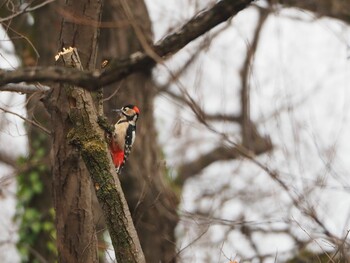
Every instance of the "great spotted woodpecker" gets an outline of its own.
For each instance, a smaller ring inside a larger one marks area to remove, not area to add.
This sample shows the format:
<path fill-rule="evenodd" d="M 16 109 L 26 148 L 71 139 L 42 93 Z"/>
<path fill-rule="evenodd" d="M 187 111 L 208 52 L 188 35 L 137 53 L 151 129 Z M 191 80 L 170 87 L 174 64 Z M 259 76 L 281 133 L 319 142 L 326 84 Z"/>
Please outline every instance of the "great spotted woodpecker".
<path fill-rule="evenodd" d="M 117 173 L 120 174 L 121 171 L 131 151 L 132 146 L 135 140 L 136 132 L 136 123 L 138 119 L 140 112 L 139 107 L 132 105 L 127 105 L 115 111 L 117 112 L 122 116 L 114 126 L 114 131 L 110 143 L 110 149 L 114 165 L 115 165 Z"/>

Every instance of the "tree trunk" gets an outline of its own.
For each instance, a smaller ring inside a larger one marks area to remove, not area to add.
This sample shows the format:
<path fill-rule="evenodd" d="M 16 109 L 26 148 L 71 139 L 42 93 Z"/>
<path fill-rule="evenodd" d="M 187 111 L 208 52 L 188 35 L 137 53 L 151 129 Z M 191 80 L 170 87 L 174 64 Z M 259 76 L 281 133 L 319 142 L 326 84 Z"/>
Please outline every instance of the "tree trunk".
<path fill-rule="evenodd" d="M 68 142 L 76 147 L 79 151 L 89 171 L 97 197 L 102 208 L 115 252 L 115 255 L 118 262 L 125 262 L 144 263 L 145 261 L 143 253 L 132 220 L 119 180 L 113 176 L 117 176 L 112 161 L 105 138 L 105 133 L 98 124 L 98 117 L 91 94 L 81 88 L 68 85 L 64 85 L 61 87 L 66 93 L 67 106 L 69 109 L 69 116 L 72 127 L 67 135 Z M 82 71 L 79 55 L 76 49 L 70 48 L 62 54 L 61 62 L 62 60 L 67 67 L 75 67 Z"/>
<path fill-rule="evenodd" d="M 162 160 L 161 150 L 158 145 L 153 114 L 153 105 L 156 92 L 152 79 L 151 70 L 135 73 L 118 83 L 114 84 L 112 88 L 105 88 L 105 97 L 109 97 L 116 89 L 120 89 L 116 96 L 105 103 L 105 111 L 111 122 L 116 122 L 116 116 L 110 110 L 130 103 L 138 106 L 141 111 L 136 140 L 129 159 L 120 177 L 137 232 L 146 258 L 146 262 L 175 262 L 176 246 L 174 231 L 178 221 L 178 216 L 176 212 L 178 204 L 178 200 L 170 187 L 163 181 L 166 176 L 166 168 Z M 150 44 L 152 36 L 150 19 L 144 2 L 140 0 L 127 1 L 123 0 L 114 1 L 106 0 L 103 16 L 104 21 L 113 21 L 116 25 L 126 25 L 110 29 L 101 29 L 100 45 L 100 58 L 121 58 L 126 57 L 135 52 L 143 50 L 140 40 L 132 26 L 124 22 L 131 19 L 125 13 L 125 2 L 131 8 L 134 21 L 141 30 L 143 37 Z"/>
<path fill-rule="evenodd" d="M 56 212 L 57 245 L 59 257 L 59 262 L 98 262 L 97 251 L 97 241 L 92 209 L 92 198 L 94 193 L 92 193 L 91 181 L 86 167 L 78 151 L 70 145 L 68 143 L 67 137 L 72 125 L 69 115 L 69 103 L 67 100 L 65 89 L 61 87 L 56 87 L 46 102 L 48 109 L 51 114 L 53 142 L 52 155 L 53 160 L 54 192 L 54 204 Z M 95 65 L 95 56 L 97 48 L 96 42 L 98 35 L 98 27 L 91 26 L 100 19 L 101 2 L 97 0 L 93 1 L 82 1 L 73 0 L 69 1 L 60 1 L 57 7 L 63 15 L 61 27 L 61 32 L 57 31 L 60 41 L 60 46 L 57 50 L 63 47 L 76 46 L 82 55 L 81 59 L 84 69 L 92 70 Z M 68 20 L 71 15 L 81 21 L 87 21 L 91 23 L 90 26 L 72 22 Z"/>

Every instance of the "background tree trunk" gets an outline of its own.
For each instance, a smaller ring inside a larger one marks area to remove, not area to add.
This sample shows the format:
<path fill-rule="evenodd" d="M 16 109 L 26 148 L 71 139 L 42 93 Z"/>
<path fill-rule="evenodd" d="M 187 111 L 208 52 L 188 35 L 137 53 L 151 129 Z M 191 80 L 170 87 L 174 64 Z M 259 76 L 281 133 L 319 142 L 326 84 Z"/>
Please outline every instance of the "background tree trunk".
<path fill-rule="evenodd" d="M 25 170 L 20 173 L 18 177 L 18 202 L 24 205 L 25 211 L 31 210 L 37 212 L 39 217 L 32 221 L 21 219 L 20 232 L 20 238 L 18 242 L 18 246 L 21 250 L 28 247 L 28 262 L 33 262 L 40 257 L 46 260 L 46 262 L 56 262 L 57 257 L 55 245 L 54 232 L 54 220 L 52 196 L 52 183 L 51 164 L 49 156 L 51 145 L 51 137 L 32 125 L 26 125 L 28 140 L 28 156 L 26 159 Z M 13 43 L 17 54 L 23 66 L 31 66 L 38 65 L 43 66 L 52 65 L 57 48 L 57 34 L 60 24 L 53 5 L 46 5 L 33 13 L 34 25 L 29 24 L 27 14 L 23 15 L 11 21 L 8 25 L 15 30 L 8 30 L 9 36 L 13 38 Z M 49 115 L 41 101 L 42 94 L 27 94 L 27 100 L 26 107 L 28 118 L 35 120 L 45 127 L 50 127 L 50 122 Z M 21 189 L 32 189 L 33 186 L 29 176 L 34 172 L 37 176 L 37 183 L 41 185 L 41 190 L 37 192 L 33 192 L 28 202 L 22 203 Z M 18 38 L 19 34 L 28 37 L 40 56 L 39 58 L 35 51 L 28 41 Z M 31 229 L 33 225 L 40 225 L 40 231 L 36 233 Z"/>
<path fill-rule="evenodd" d="M 157 142 L 157 136 L 153 114 L 153 105 L 156 92 L 152 79 L 151 70 L 135 73 L 118 83 L 114 84 L 112 88 L 105 88 L 105 97 L 109 97 L 119 88 L 118 93 L 105 103 L 105 112 L 111 122 L 116 122 L 116 116 L 110 110 L 128 104 L 135 104 L 141 109 L 140 119 L 138 123 L 137 137 L 131 154 L 126 166 L 123 170 L 120 178 L 140 241 L 146 258 L 146 262 L 175 262 L 176 246 L 174 231 L 178 221 L 176 211 L 178 204 L 178 200 L 174 193 L 164 180 L 167 175 L 160 148 Z M 133 27 L 129 24 L 122 26 L 129 19 L 125 12 L 125 2 L 130 7 L 137 26 L 141 29 L 144 38 L 150 43 L 152 39 L 151 24 L 144 1 L 140 0 L 125 1 L 121 0 L 116 1 L 106 0 L 103 16 L 104 21 L 115 22 L 116 28 L 101 30 L 99 49 L 101 58 L 124 58 L 135 52 L 143 49 Z"/>
<path fill-rule="evenodd" d="M 52 176 L 50 154 L 52 145 L 50 136 L 35 128 L 29 125 L 28 129 L 29 147 L 30 155 L 35 156 L 38 151 L 43 150 L 44 154 L 41 156 L 40 161 L 44 166 L 45 170 L 39 170 L 39 179 L 43 185 L 42 192 L 33 199 L 32 207 L 38 210 L 42 217 L 40 223 L 42 224 L 46 222 L 54 227 L 54 214 L 52 214 L 53 206 L 52 181 Z M 37 64 L 42 66 L 52 65 L 55 52 L 57 48 L 57 44 L 53 40 L 57 39 L 57 30 L 59 27 L 59 20 L 52 4 L 39 9 L 34 15 L 35 25 L 31 27 L 33 43 L 39 52 L 40 56 Z M 40 231 L 33 245 L 33 249 L 43 256 L 47 262 L 57 262 L 57 249 L 53 249 L 52 244 L 56 246 L 56 241 L 53 234 L 56 230 L 50 228 L 50 231 Z M 41 100 L 42 96 L 41 94 L 28 95 L 27 113 L 29 118 L 33 118 L 47 127 L 51 127 L 50 117 Z M 29 62 L 34 60 L 35 55 L 32 51 Z M 32 253 L 29 262 L 33 261 L 34 256 Z"/>

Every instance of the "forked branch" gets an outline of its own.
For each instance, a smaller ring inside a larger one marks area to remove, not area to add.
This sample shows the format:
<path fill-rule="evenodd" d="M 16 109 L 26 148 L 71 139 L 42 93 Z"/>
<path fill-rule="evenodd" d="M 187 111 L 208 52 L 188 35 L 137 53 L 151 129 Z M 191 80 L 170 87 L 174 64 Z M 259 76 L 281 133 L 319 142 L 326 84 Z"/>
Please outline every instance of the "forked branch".
<path fill-rule="evenodd" d="M 102 71 L 86 72 L 72 68 L 58 67 L 42 67 L 24 68 L 13 71 L 0 70 L 0 86 L 10 83 L 28 82 L 35 82 L 54 81 L 64 83 L 68 83 L 73 85 L 82 87 L 90 91 L 99 89 L 103 86 L 107 85 L 122 79 L 135 71 L 148 70 L 157 63 L 146 53 L 140 51 L 123 60 L 119 60 L 115 59 L 110 62 L 108 67 Z M 163 59 L 165 59 L 174 54 L 195 39 L 204 34 L 216 26 L 227 20 L 248 6 L 254 0 L 222 0 L 210 8 L 200 13 L 174 32 L 170 34 L 153 46 L 154 52 Z"/>

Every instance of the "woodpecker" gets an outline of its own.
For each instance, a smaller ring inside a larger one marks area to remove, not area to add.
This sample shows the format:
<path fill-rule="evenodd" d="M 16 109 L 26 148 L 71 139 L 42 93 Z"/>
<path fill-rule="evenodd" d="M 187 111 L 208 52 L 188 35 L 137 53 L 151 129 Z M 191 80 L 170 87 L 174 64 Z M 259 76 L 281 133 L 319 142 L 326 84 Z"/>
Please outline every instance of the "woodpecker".
<path fill-rule="evenodd" d="M 114 126 L 114 131 L 110 143 L 110 149 L 114 165 L 115 165 L 117 173 L 120 174 L 121 170 L 123 167 L 131 151 L 132 146 L 135 140 L 136 132 L 136 123 L 138 119 L 140 112 L 139 108 L 134 105 L 127 105 L 119 109 L 114 111 L 118 112 L 121 117 Z"/>

